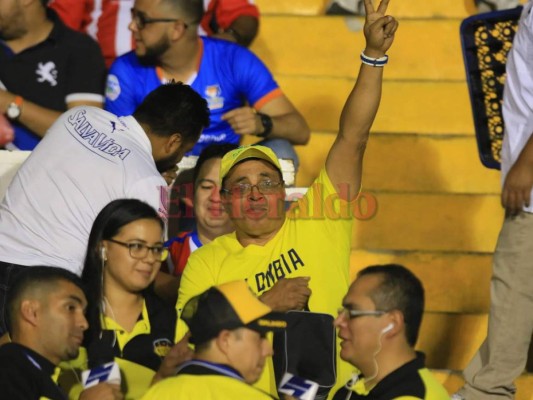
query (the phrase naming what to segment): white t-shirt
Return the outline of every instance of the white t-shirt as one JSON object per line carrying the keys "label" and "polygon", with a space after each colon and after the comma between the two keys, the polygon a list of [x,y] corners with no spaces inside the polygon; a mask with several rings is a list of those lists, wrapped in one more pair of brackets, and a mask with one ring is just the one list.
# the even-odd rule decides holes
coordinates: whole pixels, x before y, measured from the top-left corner
{"label": "white t-shirt", "polygon": [[137,198],[153,206],[162,216],[166,216],[166,183],[156,168],[149,140],[142,128],[133,117],[118,117],[106,111],[92,107],[76,107],[66,112],[58,119],[19,170],[10,185],[0,206],[0,261],[29,266],[40,265],[61,267],[81,275],[89,234],[96,216],[110,201],[121,198]]}
{"label": "white t-shirt", "polygon": [[[503,112],[505,131],[502,145],[501,160],[502,183],[504,182],[508,172],[517,159],[533,132],[533,12],[530,12],[533,6],[533,2],[529,1],[524,7],[517,32],[514,39],[512,48],[509,53],[506,68],[506,79],[503,98]],[[529,207],[524,207],[524,211],[533,212],[533,200]],[[531,195],[533,199],[533,189]]]}

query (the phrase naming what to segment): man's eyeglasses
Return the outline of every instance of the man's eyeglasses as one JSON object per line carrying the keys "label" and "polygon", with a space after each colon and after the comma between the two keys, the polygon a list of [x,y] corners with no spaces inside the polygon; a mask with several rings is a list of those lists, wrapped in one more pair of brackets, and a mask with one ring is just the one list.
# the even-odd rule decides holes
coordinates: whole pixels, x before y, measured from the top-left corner
{"label": "man's eyeglasses", "polygon": [[378,310],[356,310],[345,307],[343,307],[338,309],[338,315],[352,319],[364,316],[381,316],[387,313],[386,311]]}
{"label": "man's eyeglasses", "polygon": [[[132,19],[136,26],[138,30],[144,29],[147,24],[155,23],[160,22],[175,22],[180,20],[176,18],[170,19],[172,18],[148,18],[145,14],[138,11],[132,7],[131,12]],[[184,22],[185,29],[189,26]]]}
{"label": "man's eyeglasses", "polygon": [[167,248],[163,246],[148,246],[144,244],[140,243],[127,243],[119,241],[112,239],[107,239],[108,241],[128,248],[130,256],[135,259],[144,259],[148,255],[148,251],[151,251],[153,256],[159,261],[163,261],[167,258],[169,253]]}
{"label": "man's eyeglasses", "polygon": [[247,195],[251,192],[254,187],[262,194],[269,194],[276,193],[278,189],[284,185],[284,181],[273,181],[265,180],[253,185],[249,183],[240,183],[232,185],[230,188],[226,189],[225,188],[220,190],[221,194],[226,194],[237,195],[242,197]]}

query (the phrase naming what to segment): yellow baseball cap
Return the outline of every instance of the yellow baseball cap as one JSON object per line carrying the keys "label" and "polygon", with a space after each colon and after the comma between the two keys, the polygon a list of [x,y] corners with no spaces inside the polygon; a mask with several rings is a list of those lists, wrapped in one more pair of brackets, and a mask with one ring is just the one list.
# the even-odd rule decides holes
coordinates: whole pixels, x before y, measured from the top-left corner
{"label": "yellow baseball cap", "polygon": [[279,331],[285,329],[287,325],[285,314],[272,311],[270,307],[260,301],[252,292],[245,281],[234,281],[212,287],[203,293],[190,299],[184,307],[180,318],[187,323],[191,332],[190,342],[194,344],[204,343],[214,338],[223,330],[232,330],[244,327],[262,333],[273,331]]}
{"label": "yellow baseball cap", "polygon": [[220,180],[222,181],[234,165],[243,160],[251,158],[255,158],[264,160],[272,164],[280,171],[281,171],[280,163],[276,155],[270,148],[259,145],[250,145],[246,146],[242,146],[225,154],[221,161]]}

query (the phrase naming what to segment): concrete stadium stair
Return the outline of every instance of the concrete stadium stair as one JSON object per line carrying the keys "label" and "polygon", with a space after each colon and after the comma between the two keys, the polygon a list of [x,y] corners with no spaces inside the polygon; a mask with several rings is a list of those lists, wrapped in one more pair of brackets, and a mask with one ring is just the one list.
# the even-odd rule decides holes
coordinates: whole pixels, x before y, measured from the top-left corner
{"label": "concrete stadium stair", "polygon": [[280,14],[285,14],[302,16],[309,15],[321,15],[324,11],[328,0],[293,0],[289,1],[281,0],[255,0],[255,2],[259,8],[262,16]]}
{"label": "concrete stadium stair", "polygon": [[[483,168],[478,157],[459,36],[459,27],[463,19],[475,12],[472,0],[391,0],[388,12],[399,19],[400,27],[385,70],[382,102],[367,148],[364,168],[363,191],[376,200],[377,208],[374,217],[355,221],[351,259],[352,277],[365,266],[383,263],[399,263],[408,266],[421,278],[426,289],[426,310],[418,346],[427,356],[427,362],[451,393],[462,385],[461,371],[467,364],[485,337],[488,317],[492,255],[503,217],[499,196],[500,190],[500,172]],[[335,137],[343,104],[354,83],[359,66],[359,55],[365,46],[362,31],[363,17],[323,16],[329,0],[255,0],[262,12],[260,33],[251,49],[267,63],[284,91],[306,118],[313,132],[309,145],[296,147],[301,161],[296,186],[308,186],[317,174]],[[517,400],[533,400],[533,375],[523,374],[518,381]]]}
{"label": "concrete stadium stair", "polygon": [[476,314],[485,313],[489,306],[489,283],[492,257],[488,254],[451,252],[396,251],[382,251],[354,250],[351,255],[352,277],[360,270],[369,265],[377,264],[392,263],[407,265],[424,283],[427,294],[426,299],[426,311],[434,313],[459,313]]}
{"label": "concrete stadium stair", "polygon": [[[440,193],[489,194],[496,195],[500,193],[499,172],[485,169],[477,159],[477,147],[474,136],[455,135],[443,137],[432,135],[402,134],[392,133],[388,134],[373,133],[366,149],[363,188],[374,192],[392,192]],[[301,166],[297,182],[298,186],[308,186],[317,175],[334,140],[334,134],[323,132],[313,132],[309,145],[298,148]],[[472,154],[472,157],[458,157],[462,154]],[[384,176],[394,176],[396,179],[383,179]]]}
{"label": "concrete stadium stair", "polygon": [[[363,18],[325,17],[272,16],[264,19],[261,23],[261,35],[254,42],[252,48],[276,74],[293,74],[305,76],[352,77],[356,69],[360,54],[364,47],[364,38],[362,34]],[[400,28],[397,33],[395,45],[388,54],[390,58],[386,74],[386,79],[403,79],[416,80],[435,79],[458,80],[464,79],[464,68],[462,63],[458,32],[461,19],[432,21],[429,28],[426,20],[400,20]],[[269,40],[287,29],[290,25],[294,31],[286,40]],[[412,38],[418,39],[413,43]]]}
{"label": "concrete stadium stair", "polygon": [[[421,81],[392,81],[386,80],[384,84],[380,112],[376,118],[373,128],[373,132],[454,135],[473,135],[473,127],[467,88],[463,82]],[[339,118],[342,107],[354,83],[354,78],[294,77],[285,75],[275,77],[287,96],[296,104],[314,131],[325,131],[336,132],[338,128]],[[354,75],[358,71],[354,68]],[[351,61],[356,64],[358,60]]]}
{"label": "concrete stadium stair", "polygon": [[374,217],[356,224],[353,236],[353,249],[388,250],[411,250],[458,252],[491,252],[494,248],[503,216],[500,209],[498,196],[482,196],[435,194],[382,193],[377,195],[378,207]]}
{"label": "concrete stadium stair", "polygon": [[[463,18],[474,12],[473,0],[412,0],[404,1],[391,2],[389,9],[390,14],[400,17],[410,18],[414,17],[419,18],[441,18],[446,17]],[[291,0],[290,2],[286,0],[255,0],[263,15],[277,14],[314,15],[318,15],[322,14],[329,2],[328,0]]]}

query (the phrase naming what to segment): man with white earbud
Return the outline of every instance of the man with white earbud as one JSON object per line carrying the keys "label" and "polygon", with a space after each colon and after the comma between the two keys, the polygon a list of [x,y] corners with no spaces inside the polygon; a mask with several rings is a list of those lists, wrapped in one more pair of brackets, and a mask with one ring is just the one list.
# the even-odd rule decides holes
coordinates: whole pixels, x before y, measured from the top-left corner
{"label": "man with white earbud", "polygon": [[360,271],[343,299],[342,307],[335,321],[341,343],[340,357],[351,364],[359,370],[346,385],[335,393],[333,400],[385,400],[409,398],[439,400],[450,399],[444,388],[424,365],[424,354],[414,351],[424,308],[424,290],[420,281],[413,273],[403,266],[394,264],[369,266]]}

